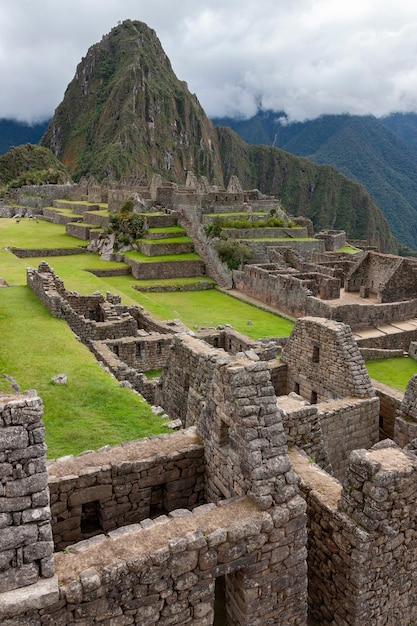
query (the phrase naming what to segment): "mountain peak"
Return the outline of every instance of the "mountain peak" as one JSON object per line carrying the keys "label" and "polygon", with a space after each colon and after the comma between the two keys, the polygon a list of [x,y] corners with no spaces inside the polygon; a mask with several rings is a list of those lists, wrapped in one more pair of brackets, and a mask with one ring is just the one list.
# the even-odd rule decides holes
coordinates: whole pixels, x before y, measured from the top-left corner
{"label": "mountain peak", "polygon": [[142,22],[126,20],[114,28],[98,43],[92,46],[77,67],[75,75],[53,117],[41,143],[50,149],[68,168],[76,180],[85,175],[93,175],[100,179],[107,177],[117,180],[125,176],[144,177],[155,171],[171,181],[184,182],[187,170],[192,170],[198,175],[205,175],[223,185],[220,158],[212,138],[215,131],[195,96],[189,92],[186,84],[177,78],[155,32]]}

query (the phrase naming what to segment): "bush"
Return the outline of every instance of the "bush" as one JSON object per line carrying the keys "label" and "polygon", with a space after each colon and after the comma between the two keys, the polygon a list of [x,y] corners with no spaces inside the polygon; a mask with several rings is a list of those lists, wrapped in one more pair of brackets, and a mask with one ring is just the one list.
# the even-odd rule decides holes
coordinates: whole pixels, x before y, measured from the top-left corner
{"label": "bush", "polygon": [[133,245],[137,239],[142,238],[146,231],[146,220],[144,216],[134,212],[134,204],[132,199],[128,199],[123,205],[118,213],[111,214],[108,232],[115,235],[114,248],[116,252],[121,246],[126,246]]}
{"label": "bush", "polygon": [[222,262],[226,263],[229,269],[234,270],[239,269],[245,261],[250,259],[252,255],[250,248],[246,245],[238,241],[218,240],[215,245],[215,248]]}

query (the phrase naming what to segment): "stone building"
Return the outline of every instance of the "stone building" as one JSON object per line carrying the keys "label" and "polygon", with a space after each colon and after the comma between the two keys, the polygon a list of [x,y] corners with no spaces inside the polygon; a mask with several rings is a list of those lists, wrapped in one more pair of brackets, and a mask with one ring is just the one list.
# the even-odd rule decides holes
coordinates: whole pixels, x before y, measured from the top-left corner
{"label": "stone building", "polygon": [[[402,450],[392,442],[378,443],[379,402],[350,329],[341,322],[316,318],[299,319],[278,360],[275,345],[250,343],[230,329],[204,331],[199,335],[168,325],[155,329],[144,311],[127,310],[112,296],[81,296],[67,290],[44,263],[37,271],[29,271],[27,281],[52,312],[74,324],[88,346],[122,375],[139,376],[141,357],[131,345],[139,342],[152,361],[152,344],[167,343],[161,378],[153,383],[152,398],[184,426],[179,432],[49,462],[46,479],[40,399],[33,395],[0,398],[1,417],[9,442],[3,452],[3,507],[0,551],[6,586],[0,596],[0,613],[5,626],[53,624],[192,624],[207,626],[219,617],[216,601],[223,598],[229,624],[247,625],[268,624],[307,625],[308,614],[324,626],[345,623],[353,625],[407,623],[417,618],[413,579],[416,568],[414,553],[414,498],[417,462],[412,450]],[[133,337],[118,335],[120,319]],[[413,399],[402,408],[412,414]],[[28,423],[28,435],[15,426]],[[87,339],[90,321],[96,329]],[[34,524],[33,532],[25,529],[28,521]],[[400,557],[400,567],[390,565]],[[141,324],[149,330],[140,334]]]}

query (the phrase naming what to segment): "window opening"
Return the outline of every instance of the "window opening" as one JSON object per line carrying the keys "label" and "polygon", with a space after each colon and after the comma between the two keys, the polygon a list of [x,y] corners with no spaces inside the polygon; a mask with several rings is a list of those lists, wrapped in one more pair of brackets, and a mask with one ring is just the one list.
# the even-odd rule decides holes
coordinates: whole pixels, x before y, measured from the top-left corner
{"label": "window opening", "polygon": [[81,519],[81,531],[82,535],[91,535],[96,534],[102,531],[99,513],[99,501],[94,501],[92,502],[84,503],[82,506]]}
{"label": "window opening", "polygon": [[219,441],[219,445],[220,447],[224,447],[229,445],[229,427],[227,423],[222,420],[220,422]]}
{"label": "window opening", "polygon": [[214,619],[213,626],[228,626],[227,614],[226,609],[226,583],[225,576],[218,576],[215,580],[215,588],[214,611]]}

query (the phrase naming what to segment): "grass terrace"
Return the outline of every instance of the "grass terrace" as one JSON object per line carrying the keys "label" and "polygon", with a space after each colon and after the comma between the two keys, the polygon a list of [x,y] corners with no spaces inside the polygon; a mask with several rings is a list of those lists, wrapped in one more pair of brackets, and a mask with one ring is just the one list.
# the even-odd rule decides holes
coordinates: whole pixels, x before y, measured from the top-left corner
{"label": "grass terrace", "polygon": [[[80,240],[66,235],[64,226],[45,221],[22,218],[18,223],[15,219],[0,219],[0,275],[12,288],[0,288],[0,392],[10,393],[10,383],[1,375],[6,374],[15,378],[22,390],[35,389],[44,402],[44,418],[49,459],[114,444],[165,431],[162,420],[152,414],[150,407],[130,390],[123,388],[99,367],[91,353],[76,339],[63,320],[53,318],[47,310],[26,285],[26,267],[38,267],[42,257],[18,259],[11,251],[10,247],[33,249],[67,248],[80,246]],[[86,294],[96,291],[118,293],[124,304],[139,304],[159,319],[179,319],[191,329],[228,324],[251,338],[286,336],[292,331],[292,322],[249,305],[215,289],[193,292],[139,292],[131,287],[138,282],[131,276],[97,277],[90,271],[105,268],[126,268],[126,264],[101,260],[97,254],[87,252],[68,256],[52,256],[45,259],[64,282],[67,289]],[[176,255],[150,258],[137,252],[130,252],[129,256],[147,262],[200,258],[196,254]],[[59,373],[68,374],[67,385],[55,385],[50,378]]]}
{"label": "grass terrace", "polygon": [[[125,257],[143,263],[170,262],[175,262],[193,260],[200,260],[199,255],[193,252],[189,253],[168,255],[154,256],[151,257],[136,251],[128,251],[130,252],[123,253]],[[168,240],[164,240],[164,244],[165,242]],[[159,241],[154,243],[160,243]]]}
{"label": "grass terrace", "polygon": [[[0,289],[0,373],[14,377],[23,390],[36,389],[44,404],[44,419],[49,458],[78,453],[88,449],[96,449],[104,445],[111,445],[165,431],[162,420],[152,414],[151,408],[132,391],[122,387],[100,368],[93,356],[84,345],[77,341],[65,322],[52,316],[27,286]],[[51,382],[52,376],[64,372],[68,377],[67,385],[57,385]],[[9,383],[0,375],[0,391],[10,392]]]}
{"label": "grass terrace", "polygon": [[366,362],[366,366],[368,373],[371,378],[397,390],[404,392],[411,377],[417,373],[417,361],[410,357],[395,357],[391,358],[370,360]]}

